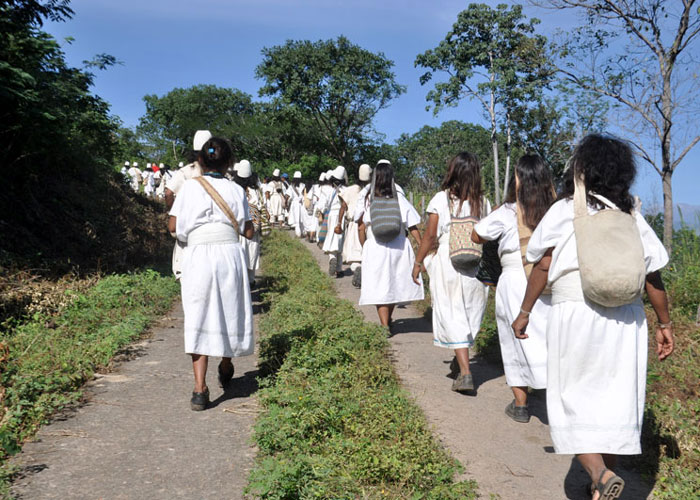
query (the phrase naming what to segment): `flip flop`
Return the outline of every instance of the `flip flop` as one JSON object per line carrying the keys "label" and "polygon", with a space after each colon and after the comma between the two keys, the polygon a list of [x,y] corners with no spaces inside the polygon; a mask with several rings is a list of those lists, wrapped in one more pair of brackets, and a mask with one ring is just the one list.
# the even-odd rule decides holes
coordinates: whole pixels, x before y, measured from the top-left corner
{"label": "flip flop", "polygon": [[598,480],[594,486],[599,494],[598,500],[611,500],[618,499],[621,495],[625,485],[625,483],[623,479],[613,473],[613,476],[604,483],[602,481],[604,474],[610,469],[604,468]]}

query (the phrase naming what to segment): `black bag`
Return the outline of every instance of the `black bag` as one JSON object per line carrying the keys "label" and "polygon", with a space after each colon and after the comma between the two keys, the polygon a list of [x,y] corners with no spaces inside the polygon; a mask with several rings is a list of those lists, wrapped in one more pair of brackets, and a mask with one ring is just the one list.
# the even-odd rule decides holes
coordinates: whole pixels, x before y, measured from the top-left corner
{"label": "black bag", "polygon": [[384,243],[388,243],[394,240],[401,232],[403,224],[398,197],[393,179],[392,180],[392,197],[375,197],[376,168],[372,178],[369,212],[370,210],[372,233],[377,241]]}
{"label": "black bag", "polygon": [[495,240],[493,241],[488,241],[483,244],[482,256],[477,269],[476,278],[486,285],[495,287],[497,284],[502,271],[498,250],[499,240]]}

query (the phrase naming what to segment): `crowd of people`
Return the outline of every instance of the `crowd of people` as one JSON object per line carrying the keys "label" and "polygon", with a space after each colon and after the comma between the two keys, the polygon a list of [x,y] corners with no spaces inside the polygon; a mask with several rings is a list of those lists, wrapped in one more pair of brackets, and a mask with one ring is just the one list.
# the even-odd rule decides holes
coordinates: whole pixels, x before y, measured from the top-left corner
{"label": "crowd of people", "polygon": [[441,189],[430,199],[424,220],[396,182],[389,160],[359,166],[354,184],[349,182],[347,169],[340,165],[309,181],[297,170],[290,177],[276,168],[270,177],[258,180],[249,161],[233,162],[233,153],[227,141],[198,130],[193,145],[198,159],[163,179],[163,197],[170,213],[168,228],[177,241],[173,255],[173,271],[181,279],[185,324],[185,351],[192,356],[195,385],[190,404],[193,410],[205,409],[210,397],[205,378],[209,356],[222,357],[217,376],[222,388],[232,380],[234,369],[232,358],[252,354],[254,345],[250,288],[260,264],[260,241],[271,227],[293,230],[296,236],[318,244],[328,258],[328,274],[341,279],[349,267],[353,285],[360,288],[360,304],[375,305],[380,322],[391,336],[394,307],[424,298],[423,271],[428,273],[434,346],[454,350],[452,391],[475,395],[469,352],[481,328],[490,287],[495,287],[495,312],[506,381],[514,394],[504,413],[516,423],[529,423],[528,390],[546,389],[548,421],[556,453],[575,454],[591,478],[590,495],[597,500],[619,498],[625,483],[614,471],[616,455],[639,454],[645,395],[648,329],[641,294],[645,290],[659,322],[655,327],[656,355],[662,360],[673,352],[673,335],[666,296],[659,272],[668,262],[668,253],[643,217],[630,191],[636,172],[633,152],[625,142],[605,135],[588,135],[575,149],[560,192],[556,192],[550,171],[538,155],[525,155],[518,161],[504,204],[493,208],[484,193],[479,158],[468,152],[459,153],[449,162]]}

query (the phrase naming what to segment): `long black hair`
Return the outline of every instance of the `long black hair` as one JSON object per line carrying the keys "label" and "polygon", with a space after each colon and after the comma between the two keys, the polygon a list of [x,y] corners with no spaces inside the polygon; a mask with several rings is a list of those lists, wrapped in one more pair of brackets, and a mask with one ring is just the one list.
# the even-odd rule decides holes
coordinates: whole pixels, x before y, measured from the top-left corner
{"label": "long black hair", "polygon": [[239,185],[245,189],[246,188],[256,189],[258,184],[257,176],[255,174],[251,174],[250,176],[245,178],[239,176],[237,171],[235,171],[233,176],[233,180]]}
{"label": "long black hair", "polygon": [[569,168],[565,174],[562,197],[572,197],[574,193],[574,174],[583,173],[589,203],[598,208],[604,208],[603,204],[594,197],[590,196],[591,192],[604,196],[614,203],[621,210],[627,213],[631,213],[634,207],[634,199],[629,191],[636,176],[636,164],[634,154],[630,146],[625,142],[611,136],[596,134],[592,134],[583,138],[574,151]]}
{"label": "long black hair", "polygon": [[481,180],[481,166],[475,154],[467,152],[462,152],[452,158],[448,165],[448,170],[441,187],[442,190],[449,190],[450,195],[458,198],[460,202],[458,211],[461,211],[462,205],[464,201],[468,201],[470,206],[471,215],[477,217],[481,217],[481,210],[483,202],[483,192]]}
{"label": "long black hair", "polygon": [[[375,188],[374,197],[391,197],[393,193],[392,190],[392,185],[394,182],[394,172],[392,166],[386,162],[381,162],[376,165],[373,175],[375,175]],[[368,198],[371,194],[369,189],[366,198]]]}
{"label": "long black hair", "polygon": [[198,158],[198,162],[206,169],[224,173],[228,167],[233,163],[233,152],[231,146],[225,139],[217,137],[212,137],[203,145]]}
{"label": "long black hair", "polygon": [[[515,175],[510,181],[505,203],[519,203],[522,208],[525,225],[534,230],[555,199],[555,194],[551,172],[539,155],[527,154],[520,158],[515,167]],[[516,192],[516,175],[519,185]]]}

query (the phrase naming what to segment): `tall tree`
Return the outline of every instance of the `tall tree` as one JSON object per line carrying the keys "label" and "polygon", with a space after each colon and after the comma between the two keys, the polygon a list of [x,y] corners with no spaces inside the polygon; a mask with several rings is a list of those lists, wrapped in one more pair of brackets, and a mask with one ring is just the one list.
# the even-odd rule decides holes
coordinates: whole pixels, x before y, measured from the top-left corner
{"label": "tall tree", "polygon": [[[421,84],[426,84],[432,79],[434,72],[445,72],[449,77],[447,81],[435,83],[434,89],[428,92],[426,99],[431,102],[436,114],[445,106],[455,106],[465,97],[477,100],[490,121],[491,141],[495,185],[500,187],[498,135],[499,124],[504,123],[508,131],[510,124],[510,112],[517,101],[527,100],[548,81],[550,75],[544,50],[546,41],[543,37],[534,35],[534,26],[540,22],[536,19],[526,20],[519,5],[509,7],[502,4],[494,8],[484,4],[470,4],[467,9],[459,13],[457,20],[452,29],[438,46],[417,56],[415,65],[430,69],[420,77]],[[495,202],[500,204],[500,189],[495,189]]]}
{"label": "tall tree", "polygon": [[378,111],[388,106],[390,101],[405,91],[405,87],[398,84],[392,71],[393,63],[381,53],[373,53],[351,43],[347,38],[341,36],[335,40],[311,42],[307,40],[298,41],[288,40],[285,45],[263,48],[263,61],[256,69],[256,76],[264,81],[259,95],[278,97],[286,104],[295,106],[313,115],[317,132],[325,141],[330,152],[343,164],[351,165],[355,163],[354,153],[366,140],[372,126],[372,120]]}
{"label": "tall tree", "polygon": [[[621,127],[631,133],[638,153],[661,177],[664,203],[664,244],[670,251],[673,234],[673,202],[672,179],[673,174],[686,155],[700,140],[696,125],[700,92],[700,81],[697,76],[697,51],[693,56],[692,49],[696,47],[700,32],[700,13],[695,0],[538,0],[537,5],[562,9],[575,9],[585,15],[586,25],[574,31],[562,48],[562,61],[558,68],[572,82],[601,96],[609,98],[629,111],[627,124],[620,123]],[[653,139],[653,150],[640,136],[640,131],[646,131]],[[654,153],[659,149],[661,153],[660,162]]]}

